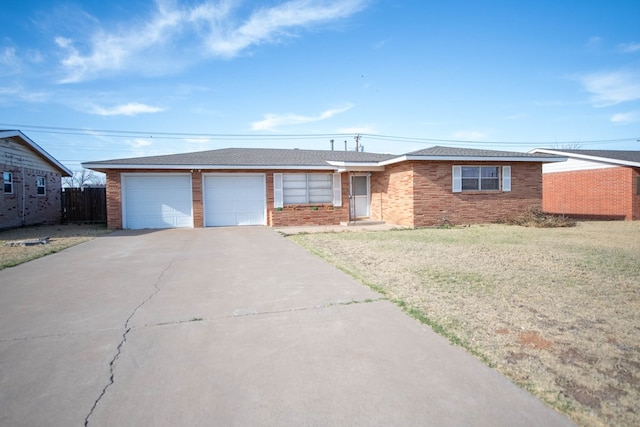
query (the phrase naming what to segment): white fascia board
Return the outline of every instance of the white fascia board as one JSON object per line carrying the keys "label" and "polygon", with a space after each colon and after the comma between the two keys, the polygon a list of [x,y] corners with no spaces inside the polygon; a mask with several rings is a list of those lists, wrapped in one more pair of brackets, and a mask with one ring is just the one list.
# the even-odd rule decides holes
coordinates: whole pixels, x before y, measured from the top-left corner
{"label": "white fascia board", "polygon": [[606,157],[602,157],[590,155],[565,152],[559,150],[539,149],[535,149],[530,151],[532,153],[540,153],[551,154],[582,159],[589,160],[600,163],[605,163],[613,165],[620,165],[636,167],[640,167],[640,163],[636,162],[614,159]]}
{"label": "white fascia board", "polygon": [[384,171],[384,167],[378,162],[354,162],[332,161],[327,161],[327,163],[337,168],[338,172],[369,172]]}
{"label": "white fascia board", "polygon": [[147,170],[153,169],[162,170],[326,170],[333,171],[337,168],[329,166],[316,166],[294,165],[282,166],[266,165],[262,166],[252,165],[193,165],[186,164],[182,165],[168,165],[152,164],[144,165],[122,164],[92,163],[88,162],[81,165],[88,169],[100,170],[113,169],[124,169]]}
{"label": "white fascia board", "polygon": [[493,157],[473,156],[410,156],[404,155],[402,156],[381,162],[379,163],[382,165],[386,165],[393,164],[405,161],[445,161],[468,162],[472,161],[477,162],[538,162],[542,163],[559,162],[563,162],[568,159],[565,157],[538,157],[534,158],[528,157],[505,157],[497,156]]}
{"label": "white fascia board", "polygon": [[67,168],[58,161],[48,153],[32,140],[20,131],[0,131],[0,138],[4,138],[19,137],[24,141],[33,149],[43,157],[45,158],[55,166],[64,172],[69,176],[73,176],[73,172]]}

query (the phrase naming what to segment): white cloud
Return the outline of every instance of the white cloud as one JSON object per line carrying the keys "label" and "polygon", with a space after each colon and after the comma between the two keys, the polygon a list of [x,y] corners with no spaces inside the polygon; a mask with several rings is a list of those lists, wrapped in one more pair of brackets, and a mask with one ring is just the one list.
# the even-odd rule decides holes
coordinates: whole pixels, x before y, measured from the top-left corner
{"label": "white cloud", "polygon": [[72,83],[90,79],[104,72],[111,72],[124,70],[130,68],[138,69],[146,67],[144,58],[141,58],[142,54],[154,46],[159,45],[172,34],[180,20],[177,13],[166,12],[164,8],[160,7],[156,16],[147,24],[118,32],[114,32],[98,28],[93,34],[88,37],[90,41],[89,53],[85,54],[78,49],[72,39],[61,37],[55,37],[55,43],[66,52],[61,62],[65,74],[60,83]]}
{"label": "white cloud", "polygon": [[626,43],[618,45],[618,50],[622,53],[631,53],[640,52],[640,42],[633,42],[629,43]]}
{"label": "white cloud", "polygon": [[22,67],[21,62],[17,56],[15,48],[11,47],[5,47],[0,50],[0,75],[9,75],[18,73]]}
{"label": "white cloud", "polygon": [[619,124],[625,124],[629,123],[640,122],[640,111],[633,111],[625,113],[618,113],[613,115],[610,120],[611,122]]}
{"label": "white cloud", "polygon": [[354,107],[352,104],[348,104],[344,107],[336,109],[330,109],[323,112],[316,116],[304,116],[296,114],[266,114],[264,120],[251,123],[251,129],[255,131],[265,130],[272,131],[281,126],[295,125],[313,122],[316,122],[329,119],[336,115],[347,111]]}
{"label": "white cloud", "polygon": [[[206,0],[194,6],[183,6],[176,2],[168,0],[157,0],[155,14],[142,23],[136,21],[127,26],[106,29],[96,28],[91,34],[79,36],[78,40],[88,40],[88,44],[83,48],[78,47],[79,43],[73,39],[60,36],[55,38],[55,42],[64,54],[61,63],[63,71],[62,83],[73,83],[96,78],[106,73],[131,72],[140,72],[148,74],[162,74],[182,68],[191,61],[213,56],[232,58],[250,46],[277,42],[292,36],[291,31],[330,22],[348,17],[363,8],[364,0],[291,0],[272,7],[254,8],[247,17],[236,16],[237,3],[230,0],[217,1]],[[179,52],[175,46],[188,37],[193,50],[189,53]]]}
{"label": "white cloud", "polygon": [[98,115],[105,116],[114,116],[118,115],[133,116],[138,114],[151,113],[155,113],[164,111],[164,109],[159,107],[150,106],[145,104],[135,103],[128,103],[126,104],[120,105],[110,108],[105,108],[97,105],[93,105],[91,112]]}
{"label": "white cloud", "polygon": [[18,100],[31,103],[39,103],[47,101],[51,98],[51,94],[47,92],[29,91],[25,89],[20,83],[7,86],[0,86],[0,102],[10,103],[12,101]]}
{"label": "white cloud", "polygon": [[217,19],[213,22],[212,29],[207,45],[213,54],[228,57],[233,57],[249,46],[291,37],[290,31],[295,28],[308,26],[348,17],[362,8],[362,1],[356,0],[347,0],[326,2],[303,0],[296,0],[287,2],[271,8],[263,8],[256,11],[242,24],[237,26],[233,25],[222,28],[216,24],[220,23]]}
{"label": "white cloud", "polygon": [[580,77],[580,80],[585,89],[592,94],[592,101],[595,107],[603,107],[640,99],[640,73],[637,71],[616,71],[610,72],[595,73]]}

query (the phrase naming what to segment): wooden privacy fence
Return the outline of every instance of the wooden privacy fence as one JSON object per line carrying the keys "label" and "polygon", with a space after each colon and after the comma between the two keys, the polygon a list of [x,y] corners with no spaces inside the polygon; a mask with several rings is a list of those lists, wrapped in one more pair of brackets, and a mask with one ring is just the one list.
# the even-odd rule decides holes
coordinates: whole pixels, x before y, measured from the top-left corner
{"label": "wooden privacy fence", "polygon": [[106,223],[107,219],[106,212],[106,188],[64,188],[62,192],[62,216],[63,222],[79,222]]}

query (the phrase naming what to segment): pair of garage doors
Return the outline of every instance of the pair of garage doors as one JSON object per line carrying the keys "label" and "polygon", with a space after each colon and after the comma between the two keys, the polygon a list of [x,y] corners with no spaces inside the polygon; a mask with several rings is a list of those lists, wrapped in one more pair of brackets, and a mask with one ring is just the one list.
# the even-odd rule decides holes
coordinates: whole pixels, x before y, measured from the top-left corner
{"label": "pair of garage doors", "polygon": [[[123,228],[133,229],[156,228],[189,228],[194,226],[191,174],[122,174],[122,184]],[[265,175],[260,174],[203,175],[203,210],[204,226],[264,225],[266,206]]]}

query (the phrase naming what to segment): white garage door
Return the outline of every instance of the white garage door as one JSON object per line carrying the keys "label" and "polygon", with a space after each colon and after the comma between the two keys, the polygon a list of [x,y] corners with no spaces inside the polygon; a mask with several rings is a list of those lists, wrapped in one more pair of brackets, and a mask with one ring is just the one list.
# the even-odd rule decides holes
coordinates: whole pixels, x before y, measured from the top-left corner
{"label": "white garage door", "polygon": [[204,220],[205,226],[265,225],[266,196],[265,183],[265,176],[261,174],[230,174],[226,175],[206,175],[204,179]]}
{"label": "white garage door", "polygon": [[123,214],[123,227],[130,229],[157,228],[188,228],[193,227],[191,183],[191,178],[189,174],[124,174],[122,178]]}

